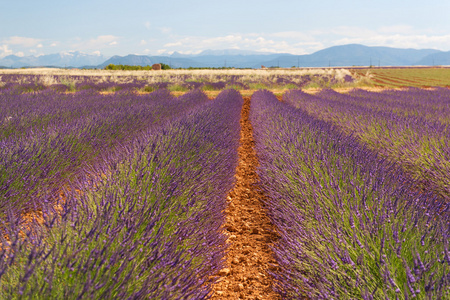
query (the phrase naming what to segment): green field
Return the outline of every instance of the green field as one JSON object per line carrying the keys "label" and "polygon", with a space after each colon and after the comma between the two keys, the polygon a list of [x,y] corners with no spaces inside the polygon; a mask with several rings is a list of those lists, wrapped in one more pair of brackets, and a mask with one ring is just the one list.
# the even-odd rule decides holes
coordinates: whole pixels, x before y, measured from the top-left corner
{"label": "green field", "polygon": [[367,83],[376,87],[394,88],[405,87],[414,87],[427,88],[439,86],[444,87],[450,87],[450,68],[439,67],[431,68],[379,68],[357,69],[352,70],[352,73],[359,76],[369,77]]}

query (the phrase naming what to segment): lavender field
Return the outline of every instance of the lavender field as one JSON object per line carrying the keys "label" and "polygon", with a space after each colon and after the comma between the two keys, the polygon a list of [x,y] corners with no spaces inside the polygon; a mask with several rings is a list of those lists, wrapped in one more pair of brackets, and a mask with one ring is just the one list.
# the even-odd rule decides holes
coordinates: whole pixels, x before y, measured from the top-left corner
{"label": "lavender field", "polygon": [[[239,120],[242,98],[237,91],[225,90],[213,102],[197,90],[175,99],[164,89],[148,95],[137,96],[124,92],[112,96],[86,92],[69,95],[45,91],[30,94],[16,93],[5,90],[2,95],[2,104],[7,110],[1,112],[15,119],[2,116],[2,168],[2,258],[0,262],[1,298],[79,299],[138,298],[147,297],[154,299],[180,298],[203,299],[208,293],[209,279],[220,267],[224,249],[223,239],[218,230],[222,223],[226,194],[231,187],[236,164],[239,133]],[[41,224],[28,224],[25,212],[38,209],[42,215]],[[65,197],[58,197],[62,188]]]}
{"label": "lavender field", "polygon": [[[227,76],[190,81],[186,77],[157,82],[133,78],[116,80],[96,78],[6,74],[0,78],[0,299],[207,299],[213,296],[212,284],[220,280],[230,239],[224,232],[228,192],[235,186],[241,131],[240,122],[244,90],[252,90],[250,116],[257,158],[258,187],[264,194],[264,206],[280,238],[271,247],[277,266],[269,271],[273,281],[272,289],[283,299],[450,299],[450,92],[447,88],[370,91],[357,88],[343,94],[329,88],[334,84],[351,84],[356,80],[346,73],[318,75],[279,75],[263,80]],[[280,101],[270,90],[282,86],[289,86]],[[320,85],[322,89],[317,94],[306,93],[304,87]],[[205,92],[211,89],[218,91],[218,96],[208,97]],[[173,91],[184,93],[175,98]]]}
{"label": "lavender field", "polygon": [[[348,135],[331,122],[325,122],[310,115],[303,109],[303,91],[293,91],[286,96],[288,103],[295,99],[299,109],[278,101],[274,95],[266,90],[254,94],[253,101],[252,121],[255,128],[256,149],[260,156],[260,169],[261,185],[269,199],[269,212],[281,235],[281,239],[274,249],[282,270],[279,274],[273,274],[278,280],[277,290],[287,298],[298,298],[305,295],[314,299],[337,299],[348,298],[379,299],[407,299],[415,297],[422,299],[443,299],[449,297],[449,201],[439,196],[432,188],[419,189],[415,180],[401,169],[403,161],[394,162],[385,158],[360,141],[356,136]],[[317,101],[310,100],[317,108],[317,112],[329,110],[324,105],[319,109]],[[333,101],[324,96],[322,101]],[[341,103],[341,108],[351,104]]]}
{"label": "lavender field", "polygon": [[388,90],[377,93],[360,90],[354,90],[344,95],[331,90],[324,90],[315,95],[310,95],[296,91],[289,92],[284,96],[285,101],[303,110],[316,118],[330,122],[341,128],[344,132],[354,135],[370,148],[392,161],[397,161],[413,180],[421,182],[420,186],[429,186],[443,197],[449,200],[450,194],[450,127],[450,91],[445,88],[426,90],[412,88],[404,91]]}
{"label": "lavender field", "polygon": [[353,87],[367,80],[366,76],[358,74],[353,75],[348,69],[316,69],[294,70],[260,70],[246,69],[224,70],[166,70],[162,72],[140,71],[77,70],[47,69],[42,69],[6,70],[0,69],[0,88],[34,91],[50,88],[59,91],[73,92],[83,90],[95,90],[103,92],[112,92],[124,89],[140,92],[149,92],[163,88],[175,92],[184,92],[196,89],[201,89],[205,91],[218,91],[229,88],[239,90],[275,89],[284,90],[296,88],[333,87]]}

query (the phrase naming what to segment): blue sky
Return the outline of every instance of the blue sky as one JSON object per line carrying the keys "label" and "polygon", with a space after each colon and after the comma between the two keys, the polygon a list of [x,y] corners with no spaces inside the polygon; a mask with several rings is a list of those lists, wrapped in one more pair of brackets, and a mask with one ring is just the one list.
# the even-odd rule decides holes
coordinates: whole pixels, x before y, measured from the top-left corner
{"label": "blue sky", "polygon": [[402,48],[429,48],[450,51],[450,1],[444,0],[371,0],[342,0],[300,1],[284,0],[229,0],[225,1],[207,0],[165,0],[157,1],[129,0],[125,1],[105,0],[68,0],[62,1],[38,0],[0,0],[0,58],[12,54],[20,56],[47,54],[74,51],[108,56],[134,54],[157,55],[176,51],[188,54],[208,49],[240,49],[271,52],[284,52],[296,54],[308,54],[331,46],[356,43],[372,46],[386,46]]}

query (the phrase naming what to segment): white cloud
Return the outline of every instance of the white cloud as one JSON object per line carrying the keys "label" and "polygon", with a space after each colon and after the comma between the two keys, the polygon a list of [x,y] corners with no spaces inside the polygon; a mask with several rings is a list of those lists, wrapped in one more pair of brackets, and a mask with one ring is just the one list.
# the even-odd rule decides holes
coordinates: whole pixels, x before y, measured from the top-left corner
{"label": "white cloud", "polygon": [[178,51],[179,53],[184,54],[198,54],[202,52],[202,50],[198,49],[200,50],[181,51]]}
{"label": "white cloud", "polygon": [[434,35],[416,34],[407,35],[397,34],[382,34],[378,33],[371,36],[349,37],[339,39],[334,41],[333,44],[338,45],[354,43],[362,44],[370,46],[381,46],[401,48],[414,48],[418,49],[423,48],[427,48],[444,49],[442,50],[450,49],[450,35],[432,36]]}
{"label": "white cloud", "polygon": [[29,53],[36,56],[37,55],[42,55],[44,54],[40,53],[35,49],[28,49],[23,51],[19,51],[10,49],[8,45],[1,45],[0,48],[0,58],[2,58],[9,55],[14,55],[20,57],[26,56],[25,55],[25,53]]}
{"label": "white cloud", "polygon": [[73,50],[68,50],[70,51],[63,51],[59,53],[65,56],[74,56],[73,52],[77,52]]}
{"label": "white cloud", "polygon": [[380,33],[393,34],[407,34],[409,35],[414,33],[412,26],[406,25],[394,25],[392,26],[384,26],[379,28],[378,30]]}
{"label": "white cloud", "polygon": [[[424,29],[419,32],[410,26],[401,24],[393,26],[385,26],[373,29],[363,27],[343,26],[328,29],[324,28],[311,31],[283,31],[271,33],[236,33],[220,36],[211,37],[197,36],[183,36],[171,35],[166,38],[162,48],[165,48],[162,52],[167,53],[175,51],[182,53],[196,53],[208,49],[216,50],[221,49],[237,49],[279,53],[306,54],[310,54],[322,49],[336,45],[351,44],[356,43],[371,46],[384,46],[402,48],[432,48],[446,50],[450,49],[450,34],[431,34]],[[153,43],[156,47],[161,46],[157,43]],[[157,52],[157,48],[152,50]]]}
{"label": "white cloud", "polygon": [[172,32],[172,28],[168,27],[160,27],[159,30],[164,34],[168,34]]}
{"label": "white cloud", "polygon": [[180,40],[179,42],[169,43],[165,44],[164,47],[175,47],[182,46],[183,44]]}
{"label": "white cloud", "polygon": [[13,53],[13,51],[9,49],[8,45],[1,45],[0,48],[0,58],[10,55],[14,54]]}
{"label": "white cloud", "polygon": [[33,47],[40,43],[43,40],[34,38],[24,37],[14,36],[12,37],[7,38],[9,39],[3,40],[3,42],[4,44],[20,46],[25,47]]}
{"label": "white cloud", "polygon": [[335,37],[337,36],[354,37],[372,36],[377,33],[376,32],[372,30],[360,27],[344,26],[333,27],[329,32],[323,31],[325,32],[317,32],[316,36],[317,35],[323,35],[328,33],[332,33]]}
{"label": "white cloud", "polygon": [[358,27],[352,26],[326,27],[308,31],[301,31],[291,30],[267,33],[263,32],[255,32],[247,33],[237,32],[216,36],[186,35],[176,35],[170,27],[159,27],[151,26],[150,22],[143,22],[142,24],[148,29],[158,30],[164,34],[163,38],[154,39],[142,37],[135,40],[128,38],[111,35],[103,35],[86,38],[74,37],[59,41],[14,36],[0,40],[0,58],[8,55],[20,53],[33,54],[46,52],[51,53],[68,50],[89,53],[103,53],[125,55],[132,44],[136,49],[131,50],[142,53],[163,54],[173,53],[175,51],[186,54],[195,54],[207,49],[217,50],[222,49],[239,49],[278,53],[309,54],[331,46],[356,43],[371,46],[385,46],[401,48],[433,48],[446,51],[450,50],[450,34],[446,32],[433,32],[428,29],[417,29],[405,24],[400,24],[392,26],[381,26],[377,28]]}
{"label": "white cloud", "polygon": [[36,57],[38,57],[43,55],[45,54],[41,52],[37,52],[39,51],[35,49],[30,49],[29,52],[30,54]]}
{"label": "white cloud", "polygon": [[314,37],[310,33],[294,31],[283,31],[285,32],[280,32],[274,33],[267,35],[273,38],[296,39],[296,40],[309,41],[314,40]]}
{"label": "white cloud", "polygon": [[90,39],[88,43],[91,44],[101,44],[99,45],[106,44],[116,44],[119,38],[113,35],[101,35],[94,39]]}
{"label": "white cloud", "polygon": [[315,32],[317,40],[321,40],[324,46],[322,48],[338,45],[351,44],[361,44],[369,46],[381,46],[401,48],[417,48],[415,49],[432,48],[439,49],[444,51],[450,49],[450,35],[446,34],[438,35],[426,29],[415,29],[408,25],[401,25],[384,26],[374,29],[369,29],[361,27],[356,27],[342,26],[331,29],[327,35],[325,31],[319,32]]}
{"label": "white cloud", "polygon": [[79,38],[75,38],[71,45],[70,45],[72,49],[76,49],[78,51],[95,51],[98,49],[106,48],[112,46],[118,45],[119,37],[112,35],[102,35],[95,38],[92,38],[87,40],[83,40]]}
{"label": "white cloud", "polygon": [[[207,49],[238,49],[280,53],[290,53],[303,54],[308,52],[308,47],[303,47],[306,45],[310,45],[317,48],[318,44],[313,37],[310,37],[304,34],[293,32],[284,32],[277,34],[257,34],[253,33],[249,34],[240,34],[240,33],[214,37],[188,36],[177,38],[165,44],[164,47],[182,53],[197,53]],[[305,41],[301,48],[298,42],[301,39],[292,39],[292,37],[300,37],[300,36],[304,38]]]}

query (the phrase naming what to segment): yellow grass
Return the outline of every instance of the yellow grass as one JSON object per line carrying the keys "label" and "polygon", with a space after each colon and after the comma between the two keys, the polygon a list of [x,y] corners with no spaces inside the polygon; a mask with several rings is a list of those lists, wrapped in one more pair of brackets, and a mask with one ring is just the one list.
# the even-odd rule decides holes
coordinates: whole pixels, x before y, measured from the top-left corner
{"label": "yellow grass", "polygon": [[149,70],[135,70],[131,71],[117,70],[90,70],[68,69],[46,68],[31,68],[29,69],[0,69],[0,82],[1,80],[1,75],[5,74],[41,75],[40,82],[45,85],[49,85],[61,83],[61,81],[70,81],[75,84],[77,83],[72,76],[94,76],[97,83],[107,82],[126,83],[130,82],[135,79],[145,81],[149,84],[163,82],[169,82],[174,83],[183,82],[187,80],[215,82],[224,80],[224,77],[236,75],[240,76],[239,81],[243,82],[254,81],[271,81],[275,82],[279,78],[286,76],[298,77],[299,83],[302,79],[303,75],[331,75],[338,79],[342,79],[347,75],[351,75],[350,71],[346,69],[313,68],[297,69],[237,69],[215,70],[165,70],[161,71]]}

